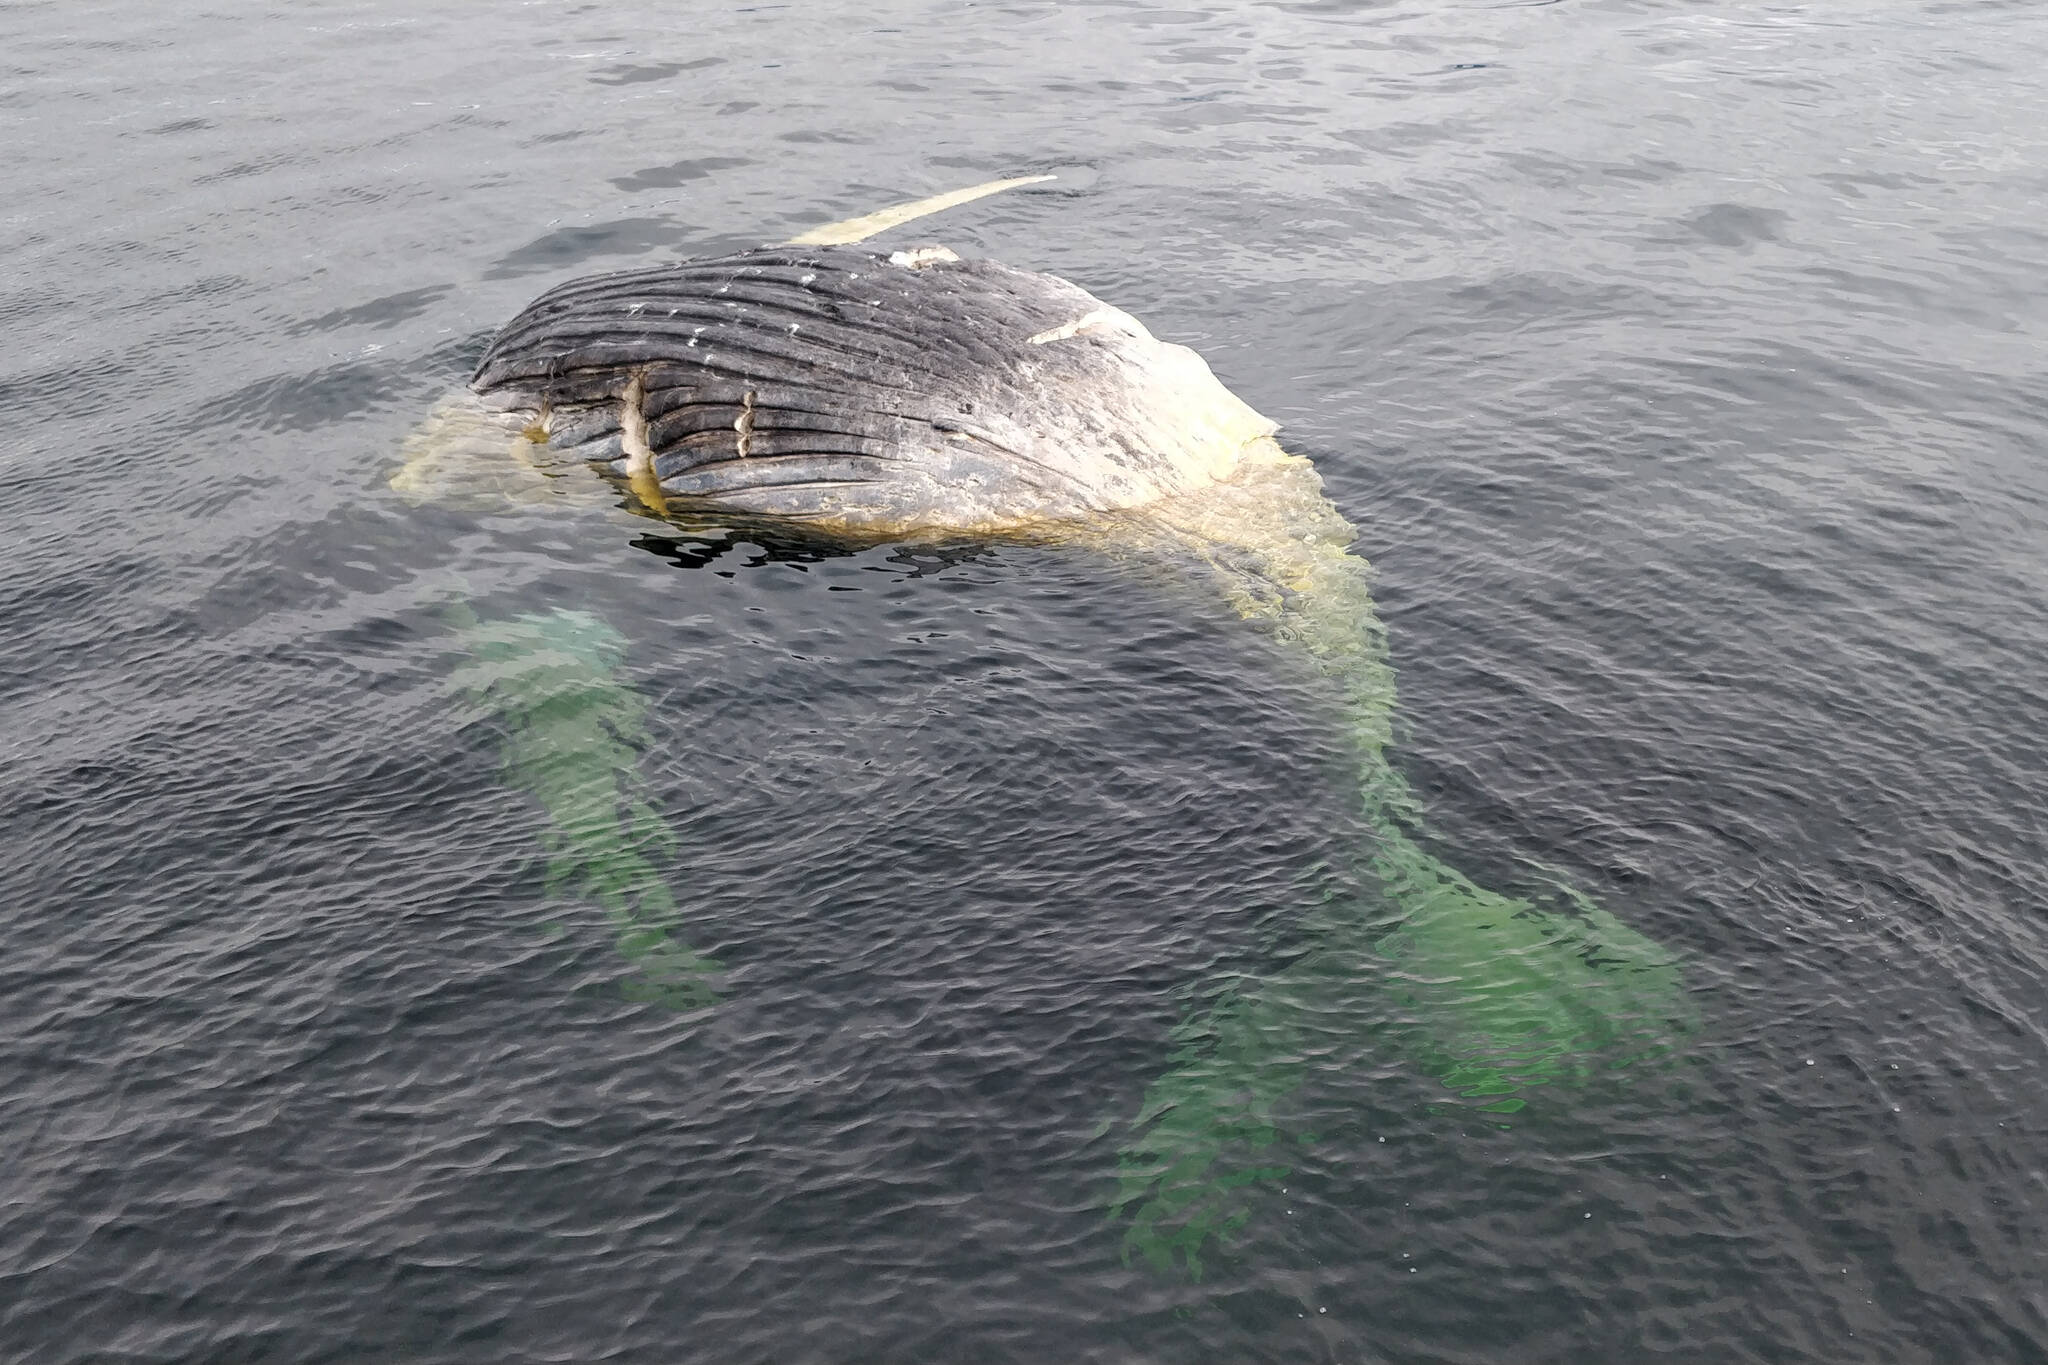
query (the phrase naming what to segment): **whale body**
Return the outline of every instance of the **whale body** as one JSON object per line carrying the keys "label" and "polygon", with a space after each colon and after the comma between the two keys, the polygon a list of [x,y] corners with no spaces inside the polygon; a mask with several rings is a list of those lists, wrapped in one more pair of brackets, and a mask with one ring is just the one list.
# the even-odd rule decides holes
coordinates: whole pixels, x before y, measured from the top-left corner
{"label": "whale body", "polygon": [[659,512],[673,498],[876,534],[934,530],[990,532],[1144,505],[1228,478],[1250,446],[1269,439],[1277,426],[1228,391],[1193,350],[1157,340],[1138,320],[1064,279],[930,247],[884,253],[853,246],[786,246],[576,279],[545,293],[502,329],[483,357],[469,385],[477,398],[555,453],[606,466]]}
{"label": "whale body", "polygon": [[[570,281],[539,297],[492,341],[467,387],[443,399],[409,439],[391,488],[413,500],[543,504],[605,489],[586,464],[623,481],[642,510],[684,521],[736,511],[817,527],[828,539],[995,535],[1069,542],[1210,590],[1310,659],[1327,684],[1354,773],[1375,894],[1314,904],[1294,922],[1289,953],[1266,974],[1237,974],[1176,1028],[1176,1049],[1121,1132],[1112,1208],[1126,1220],[1125,1248],[1199,1276],[1204,1250],[1250,1218],[1253,1199],[1288,1174],[1302,1114],[1291,1097],[1330,1058],[1402,1055],[1497,1123],[1539,1091],[1671,1057],[1697,1025],[1678,956],[1539,867],[1543,900],[1493,891],[1441,858],[1417,797],[1393,759],[1395,682],[1366,564],[1311,461],[1280,449],[1273,424],[1228,391],[1193,351],[1157,340],[1134,318],[1066,280],[928,247],[884,253],[851,244],[920,215],[1044,176],[963,189],[825,227],[786,245]],[[716,963],[688,946],[674,896],[645,850],[673,841],[651,802],[630,796],[646,703],[612,673],[624,643],[587,612],[561,610],[500,623],[466,614],[471,694],[498,707],[509,733],[507,773],[530,787],[553,821],[549,885],[576,888],[605,907],[642,974],[640,997],[693,1008],[716,997]]]}

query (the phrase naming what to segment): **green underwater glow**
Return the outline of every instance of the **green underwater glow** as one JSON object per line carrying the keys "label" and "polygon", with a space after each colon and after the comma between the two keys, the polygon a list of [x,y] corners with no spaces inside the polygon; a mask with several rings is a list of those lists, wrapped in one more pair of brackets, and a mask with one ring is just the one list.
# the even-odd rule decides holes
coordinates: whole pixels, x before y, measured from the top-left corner
{"label": "green underwater glow", "polygon": [[1670,1056],[1695,1025],[1677,956],[1551,877],[1559,910],[1484,888],[1431,852],[1418,800],[1389,758],[1396,691],[1383,628],[1372,609],[1369,565],[1348,551],[1353,532],[1324,495],[1312,465],[1274,449],[1230,485],[1150,514],[1151,527],[1212,570],[1243,615],[1267,620],[1277,638],[1308,653],[1332,687],[1356,769],[1360,813],[1375,837],[1366,864],[1379,893],[1369,905],[1332,900],[1307,912],[1293,928],[1294,950],[1270,973],[1223,983],[1174,1030],[1168,1067],[1149,1087],[1122,1140],[1111,1216],[1126,1219],[1125,1253],[1199,1278],[1205,1253],[1252,1216],[1260,1190],[1292,1169],[1290,1145],[1311,1139],[1289,1131],[1287,1104],[1314,1068],[1395,1057],[1442,1084],[1447,1100],[1498,1122],[1524,1108],[1539,1088],[1587,1081]]}
{"label": "green underwater glow", "polygon": [[[1369,565],[1347,550],[1354,532],[1325,497],[1313,467],[1272,447],[1256,454],[1229,484],[1050,538],[1097,546],[1140,571],[1197,563],[1245,617],[1262,621],[1279,642],[1306,653],[1328,684],[1354,765],[1360,815],[1374,837],[1362,860],[1376,895],[1330,898],[1299,915],[1269,969],[1206,986],[1172,1035],[1170,1058],[1121,1132],[1110,1216],[1123,1222],[1126,1255],[1199,1278],[1205,1257],[1254,1216],[1267,1187],[1289,1175],[1310,1140],[1290,1109],[1311,1075],[1392,1060],[1441,1086],[1445,1105],[1505,1123],[1543,1089],[1632,1074],[1674,1054],[1695,1026],[1677,956],[1545,872],[1543,904],[1483,887],[1434,853],[1418,800],[1390,759],[1396,695],[1384,629],[1372,608]],[[715,1003],[720,965],[682,939],[677,901],[662,871],[678,840],[648,796],[637,766],[647,744],[647,703],[620,676],[624,639],[596,614],[560,609],[486,621],[460,606],[450,613],[464,657],[455,682],[503,728],[503,777],[544,811],[548,894],[601,906],[633,971],[624,993],[682,1011]]]}
{"label": "green underwater glow", "polygon": [[[1084,527],[1042,528],[1030,538],[1089,544],[1130,564],[1205,563],[1242,614],[1270,622],[1275,637],[1309,654],[1333,688],[1356,767],[1360,815],[1375,837],[1366,863],[1380,894],[1369,904],[1327,899],[1295,924],[1293,950],[1267,972],[1217,984],[1172,1033],[1173,1053],[1124,1131],[1110,1217],[1126,1219],[1125,1252],[1199,1278],[1205,1252],[1253,1217],[1261,1188],[1291,1171],[1290,1145],[1314,1140],[1289,1128],[1288,1104],[1313,1071],[1350,1059],[1396,1057],[1439,1082],[1450,1100],[1504,1122],[1542,1088],[1631,1073],[1674,1055],[1697,1026],[1677,956],[1546,872],[1557,909],[1483,887],[1433,853],[1418,800],[1390,759],[1396,696],[1384,629],[1372,608],[1369,565],[1348,551],[1355,532],[1327,498],[1313,466],[1263,437],[1252,441],[1230,481]],[[534,795],[548,813],[548,888],[603,905],[639,975],[632,993],[686,1009],[714,1002],[717,964],[676,938],[677,903],[651,859],[673,856],[675,835],[642,794],[636,759],[644,746],[645,704],[612,674],[624,653],[618,634],[590,613],[557,611],[491,624],[466,616],[464,687],[506,723],[506,780]],[[392,487],[415,497],[448,485],[447,465],[463,489],[477,483],[477,461],[547,479],[531,452],[465,397],[443,405],[416,440]],[[827,226],[794,241],[857,243],[889,227],[1041,176],[996,181]]]}
{"label": "green underwater glow", "polygon": [[660,865],[675,855],[678,838],[646,794],[637,763],[646,744],[646,702],[618,676],[625,642],[605,620],[588,612],[558,609],[499,620],[481,620],[466,606],[450,611],[464,657],[453,678],[459,690],[504,728],[502,775],[509,786],[535,797],[548,821],[540,839],[546,856],[546,894],[600,906],[614,926],[618,951],[634,969],[621,988],[626,997],[686,1011],[715,1002],[719,965],[678,938],[679,907]]}

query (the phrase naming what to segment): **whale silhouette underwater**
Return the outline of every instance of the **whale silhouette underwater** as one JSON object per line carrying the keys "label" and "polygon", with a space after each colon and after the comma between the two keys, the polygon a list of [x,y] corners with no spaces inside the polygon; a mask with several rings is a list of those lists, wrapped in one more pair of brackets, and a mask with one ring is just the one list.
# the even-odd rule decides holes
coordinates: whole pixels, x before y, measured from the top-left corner
{"label": "whale silhouette underwater", "polygon": [[[819,229],[784,245],[572,280],[544,293],[496,335],[466,388],[447,398],[414,436],[393,486],[416,497],[487,484],[513,470],[559,477],[584,465],[622,486],[645,513],[678,518],[728,509],[855,541],[976,537],[1068,543],[1210,583],[1241,613],[1311,658],[1326,679],[1356,770],[1372,903],[1328,902],[1303,913],[1282,966],[1199,993],[1174,1035],[1171,1057],[1120,1132],[1112,1213],[1125,1219],[1128,1252],[1199,1275],[1207,1249],[1253,1214],[1259,1191],[1290,1170],[1288,1102],[1317,1067],[1343,1063],[1330,1032],[1360,992],[1384,992],[1348,1058],[1399,1056],[1441,1083],[1445,1100],[1504,1122],[1541,1088],[1647,1071],[1696,1027],[1676,955],[1538,867],[1523,896],[1486,889],[1440,857],[1409,785],[1392,762],[1395,680],[1352,528],[1325,495],[1314,465],[1277,444],[1274,425],[1221,385],[1201,358],[1066,280],[928,246],[886,252],[856,245],[878,231],[1042,176],[975,186]],[[689,948],[656,862],[676,841],[634,777],[646,707],[611,675],[622,645],[604,621],[561,610],[502,623],[459,614],[473,660],[465,685],[506,722],[506,774],[535,794],[549,814],[550,886],[606,906],[650,996],[687,1008],[715,1001],[717,965]]]}

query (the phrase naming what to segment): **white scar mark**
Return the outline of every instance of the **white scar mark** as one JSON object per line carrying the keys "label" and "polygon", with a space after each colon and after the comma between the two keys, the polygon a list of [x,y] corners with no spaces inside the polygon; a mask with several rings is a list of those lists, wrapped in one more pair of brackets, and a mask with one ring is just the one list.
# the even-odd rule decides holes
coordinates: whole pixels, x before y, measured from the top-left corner
{"label": "white scar mark", "polygon": [[793,238],[785,245],[846,245],[860,242],[892,227],[1011,188],[1055,179],[1051,173],[993,181],[886,208],[860,217],[824,225]]}
{"label": "white scar mark", "polygon": [[890,264],[908,269],[918,269],[928,265],[940,263],[957,263],[961,260],[954,252],[943,246],[932,245],[893,252],[889,258]]}
{"label": "white scar mark", "polygon": [[1040,345],[1070,338],[1088,331],[1107,330],[1120,330],[1123,319],[1127,316],[1119,310],[1105,308],[1093,310],[1077,319],[1033,335],[1027,339],[1027,344]]}

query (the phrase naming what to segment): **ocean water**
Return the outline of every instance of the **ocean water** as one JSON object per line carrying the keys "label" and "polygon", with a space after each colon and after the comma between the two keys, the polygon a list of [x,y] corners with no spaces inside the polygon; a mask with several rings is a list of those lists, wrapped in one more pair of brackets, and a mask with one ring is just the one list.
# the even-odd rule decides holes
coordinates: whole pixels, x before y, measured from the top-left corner
{"label": "ocean water", "polygon": [[[2048,25],[2028,3],[1062,4],[16,4],[0,11],[0,893],[0,1358],[53,1361],[2019,1361],[2048,1359],[2048,695]],[[1354,623],[1385,632],[1397,820],[1359,794],[1359,698],[1184,562],[1049,543],[834,545],[767,524],[653,520],[595,475],[415,504],[389,489],[409,433],[528,299],[573,275],[735,249],[957,185],[1044,171],[1058,177],[892,233],[1066,276],[1191,347],[1314,462],[1376,576]],[[1482,887],[1508,926],[1603,926],[1610,955],[1518,956],[1463,921],[1447,946],[1389,870],[1407,848]],[[1459,1047],[1504,989],[1501,962],[1538,963],[1537,996],[1584,1028],[1491,1090]],[[1603,982],[1643,980],[1651,1047],[1628,1046]]]}

